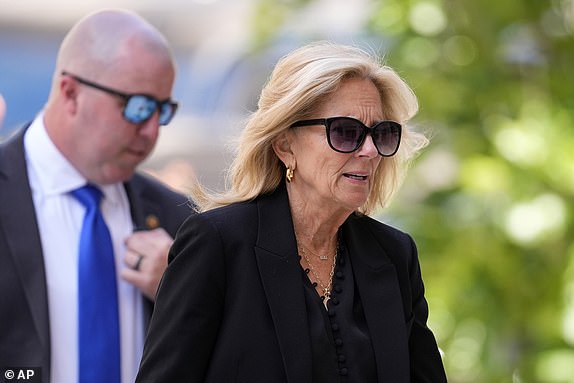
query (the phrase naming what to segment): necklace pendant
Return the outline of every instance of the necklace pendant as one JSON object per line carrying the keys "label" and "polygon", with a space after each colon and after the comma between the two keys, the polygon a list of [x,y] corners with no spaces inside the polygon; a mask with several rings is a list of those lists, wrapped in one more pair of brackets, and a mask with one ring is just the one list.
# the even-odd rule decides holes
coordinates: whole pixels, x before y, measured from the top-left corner
{"label": "necklace pendant", "polygon": [[323,289],[324,293],[323,303],[326,309],[328,310],[328,302],[331,298],[331,292],[329,287]]}
{"label": "necklace pendant", "polygon": [[324,255],[320,255],[320,260],[324,261],[327,260],[328,260],[328,256]]}

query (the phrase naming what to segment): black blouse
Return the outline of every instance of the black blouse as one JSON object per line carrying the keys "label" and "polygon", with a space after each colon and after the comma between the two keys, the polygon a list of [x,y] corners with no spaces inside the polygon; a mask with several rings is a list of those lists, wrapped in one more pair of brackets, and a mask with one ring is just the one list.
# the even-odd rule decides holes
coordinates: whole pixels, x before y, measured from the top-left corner
{"label": "black blouse", "polygon": [[[310,336],[312,347],[312,367],[314,383],[331,383],[335,382],[348,383],[360,382],[362,383],[377,382],[377,373],[374,354],[359,292],[354,280],[354,273],[348,252],[344,244],[340,241],[331,295],[327,310],[309,278],[304,278],[304,285],[305,297]],[[309,271],[302,271],[308,276]]]}

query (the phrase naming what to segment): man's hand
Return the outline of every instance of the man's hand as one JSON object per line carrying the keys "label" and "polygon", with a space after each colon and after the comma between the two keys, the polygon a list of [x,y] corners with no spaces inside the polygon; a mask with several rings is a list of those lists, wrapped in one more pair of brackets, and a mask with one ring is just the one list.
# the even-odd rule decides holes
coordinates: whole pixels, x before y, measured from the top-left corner
{"label": "man's hand", "polygon": [[123,279],[137,287],[149,299],[154,300],[162,276],[167,266],[168,251],[173,242],[173,238],[162,228],[146,231],[136,231],[125,240],[127,250],[123,261],[129,266],[121,271],[121,275]]}

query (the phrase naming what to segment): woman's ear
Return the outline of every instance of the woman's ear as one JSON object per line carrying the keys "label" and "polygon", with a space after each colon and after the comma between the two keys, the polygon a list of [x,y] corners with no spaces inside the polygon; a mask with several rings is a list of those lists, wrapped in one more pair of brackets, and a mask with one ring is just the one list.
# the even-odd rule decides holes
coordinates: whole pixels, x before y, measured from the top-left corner
{"label": "woman's ear", "polygon": [[279,159],[287,166],[293,162],[294,162],[294,155],[291,147],[292,137],[292,131],[285,131],[278,136],[272,143],[273,150]]}

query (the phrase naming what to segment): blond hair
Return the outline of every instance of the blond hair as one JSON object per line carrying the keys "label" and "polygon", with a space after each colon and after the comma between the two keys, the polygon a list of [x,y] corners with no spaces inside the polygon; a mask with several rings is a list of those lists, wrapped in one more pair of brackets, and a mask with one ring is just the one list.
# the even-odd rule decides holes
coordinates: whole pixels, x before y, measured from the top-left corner
{"label": "blond hair", "polygon": [[403,181],[409,160],[429,142],[424,135],[409,130],[406,126],[407,121],[415,115],[418,109],[417,99],[413,92],[394,70],[380,63],[376,57],[356,47],[325,42],[317,42],[296,49],[279,60],[261,93],[256,111],[251,114],[238,142],[237,153],[228,172],[228,189],[221,194],[207,195],[200,189],[193,190],[192,194],[201,211],[233,203],[251,200],[261,195],[272,192],[281,184],[286,169],[272,148],[273,141],[296,121],[309,118],[315,109],[348,78],[363,78],[371,80],[380,92],[384,119],[398,121],[403,127],[401,146],[395,156],[383,158],[374,176],[373,188],[368,199],[359,211],[367,214],[378,206],[384,207]]}

